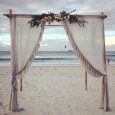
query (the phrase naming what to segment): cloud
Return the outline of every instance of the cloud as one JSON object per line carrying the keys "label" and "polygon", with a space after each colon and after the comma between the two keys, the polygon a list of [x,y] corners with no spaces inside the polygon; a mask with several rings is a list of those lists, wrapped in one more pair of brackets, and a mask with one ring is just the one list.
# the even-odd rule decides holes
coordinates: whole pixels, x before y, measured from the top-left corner
{"label": "cloud", "polygon": [[[55,40],[57,39],[53,40],[55,39],[49,39],[41,42],[41,46],[39,50],[42,51],[65,51],[72,50],[72,48],[70,42],[66,40],[61,39]],[[66,45],[66,50],[65,48]]]}
{"label": "cloud", "polygon": [[[64,34],[65,36],[66,33],[63,27],[61,26],[52,26],[54,27],[50,26],[46,26],[44,32],[44,34],[62,34],[60,35]],[[59,24],[59,23],[58,22],[58,24]],[[61,24],[60,23],[60,25],[61,25]]]}
{"label": "cloud", "polygon": [[[38,14],[51,12],[55,13],[59,13],[60,11],[64,10],[68,12],[72,11],[72,10],[76,9],[76,12],[74,13],[81,14],[87,14],[98,15],[102,13],[100,12],[104,12],[107,16],[107,17],[105,20],[105,31],[115,31],[115,15],[114,10],[115,12],[115,5],[114,7],[115,1],[115,0],[110,0],[112,1],[106,0],[81,0],[57,0],[59,1],[51,0],[17,0],[0,0],[0,36],[2,36],[4,34],[10,34],[10,26],[9,19],[5,16],[2,15],[5,14],[6,14],[11,7],[13,11],[13,13],[30,14]],[[53,37],[53,32],[55,35],[59,34],[64,35],[65,33],[60,30],[62,29],[57,29],[58,31],[54,30],[56,29],[49,28],[51,29],[47,29],[44,33],[48,35],[45,36],[51,35],[52,39]],[[110,37],[109,41],[111,41],[112,37]],[[109,36],[113,36],[113,34],[110,34]],[[107,36],[105,37],[108,37],[108,35]],[[52,35],[51,33],[52,31]],[[113,45],[112,47],[114,47]],[[49,38],[50,40],[50,37]],[[48,45],[49,47],[49,44]]]}
{"label": "cloud", "polygon": [[0,51],[9,51],[11,46],[10,43],[11,42],[1,42],[0,40]]}
{"label": "cloud", "polygon": [[107,36],[105,40],[105,42],[106,46],[113,45],[115,45],[115,35],[113,36]]}
{"label": "cloud", "polygon": [[12,44],[9,42],[0,41],[0,45],[6,46],[10,46]]}
{"label": "cloud", "polygon": [[[18,0],[20,1],[13,0],[7,1],[9,0],[1,0],[0,3],[0,14],[7,13],[8,11],[8,9],[12,8],[14,13],[38,13],[40,14],[44,12],[47,13],[51,11],[51,12],[58,13],[63,10],[68,11],[68,12],[73,10],[76,9],[78,14],[99,14],[103,11],[104,12],[108,15],[108,17],[105,21],[105,26],[107,29],[105,30],[115,30],[115,15],[114,10],[115,12],[115,6],[114,8],[115,1],[113,0],[111,0],[111,2],[107,0],[91,0],[85,1],[87,0],[82,0],[82,3],[81,0],[58,0],[58,2],[57,2],[54,0],[44,0],[46,1],[40,0]],[[3,19],[3,15],[2,17],[1,17]],[[6,21],[5,19],[5,21],[4,24]],[[1,21],[3,22],[3,20]]]}
{"label": "cloud", "polygon": [[107,46],[106,47],[106,51],[115,51],[115,45],[109,45]]}
{"label": "cloud", "polygon": [[115,51],[115,35],[113,36],[107,36],[105,40],[106,50],[109,51]]}

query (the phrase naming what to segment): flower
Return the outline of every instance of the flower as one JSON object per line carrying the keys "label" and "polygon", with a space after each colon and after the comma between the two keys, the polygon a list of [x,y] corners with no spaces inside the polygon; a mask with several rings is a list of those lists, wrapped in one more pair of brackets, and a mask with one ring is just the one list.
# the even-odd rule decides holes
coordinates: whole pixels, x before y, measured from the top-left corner
{"label": "flower", "polygon": [[31,20],[27,22],[30,24],[31,28],[36,27],[38,27],[40,23],[44,22],[48,22],[50,24],[54,21],[58,22],[65,21],[69,21],[70,25],[72,23],[79,23],[77,24],[81,27],[84,27],[84,25],[86,22],[86,21],[80,18],[80,19],[76,16],[78,15],[70,15],[70,13],[72,13],[76,10],[73,11],[69,13],[67,13],[64,11],[60,12],[60,14],[56,14],[49,12],[51,13],[39,15],[35,16],[33,16]]}

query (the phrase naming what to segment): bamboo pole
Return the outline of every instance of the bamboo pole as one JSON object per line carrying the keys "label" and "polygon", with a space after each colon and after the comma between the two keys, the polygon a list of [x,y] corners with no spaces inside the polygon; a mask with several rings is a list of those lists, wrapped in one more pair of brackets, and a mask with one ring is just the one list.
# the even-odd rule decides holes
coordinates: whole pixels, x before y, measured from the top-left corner
{"label": "bamboo pole", "polygon": [[[11,110],[11,104],[12,96],[12,92],[11,90],[10,101],[9,110]],[[9,17],[13,16],[12,15],[12,9],[9,9]],[[10,53],[10,55],[11,55],[11,54]]]}
{"label": "bamboo pole", "polygon": [[[105,42],[105,33],[103,33],[103,37],[104,47],[104,52],[103,56],[105,65],[107,66],[106,61],[106,55]],[[101,12],[101,16],[103,17],[104,16],[104,12]],[[104,27],[102,28],[104,29]],[[105,30],[103,30],[103,31],[104,31]]]}
{"label": "bamboo pole", "polygon": [[22,91],[22,78],[20,78],[20,91]]}
{"label": "bamboo pole", "polygon": [[9,12],[8,17],[11,18],[12,16],[12,9],[9,9]]}
{"label": "bamboo pole", "polygon": [[85,90],[87,90],[87,71],[85,71]]}
{"label": "bamboo pole", "polygon": [[9,9],[9,15],[11,18],[12,14],[12,9]]}
{"label": "bamboo pole", "polygon": [[[13,16],[18,16],[22,17],[20,16],[24,17],[22,16],[26,17],[31,18],[31,16],[41,16],[43,14],[13,14]],[[103,15],[77,15],[77,17],[88,17],[86,16],[94,18],[96,17],[100,17],[107,18],[107,16],[105,15],[101,16]],[[3,15],[9,17],[9,14],[5,14]]]}
{"label": "bamboo pole", "polygon": [[[106,78],[106,82],[104,83],[104,76],[102,77],[102,97],[101,97],[101,100],[102,102],[101,103],[102,103],[102,105],[104,105],[104,106],[101,106],[101,108],[100,109],[104,109],[104,111],[109,111],[111,109],[109,108],[109,94],[108,94],[108,77]],[[104,32],[104,22],[103,22],[103,42],[104,42],[104,53],[103,53],[104,63],[106,67],[107,67],[107,63],[106,63],[105,32]],[[103,12],[101,12],[102,18],[104,16],[104,13]],[[104,18],[103,18],[104,19]],[[106,68],[107,69],[107,68]],[[107,70],[106,70],[107,71]],[[105,93],[106,92],[106,93]]]}
{"label": "bamboo pole", "polygon": [[53,24],[49,25],[51,24],[47,25],[44,26],[63,26],[61,24],[59,25]]}

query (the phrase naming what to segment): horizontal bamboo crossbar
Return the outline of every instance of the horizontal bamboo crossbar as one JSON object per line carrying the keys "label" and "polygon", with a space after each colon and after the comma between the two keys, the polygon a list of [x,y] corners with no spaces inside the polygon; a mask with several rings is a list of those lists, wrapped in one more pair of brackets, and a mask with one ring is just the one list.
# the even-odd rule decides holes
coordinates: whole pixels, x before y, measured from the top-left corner
{"label": "horizontal bamboo crossbar", "polygon": [[51,24],[49,25],[44,25],[47,26],[63,26],[61,25]]}
{"label": "horizontal bamboo crossbar", "polygon": [[[10,18],[12,16],[22,17],[31,18],[33,16],[42,16],[38,14],[11,14],[13,15],[8,14],[4,14],[4,16],[6,16]],[[103,19],[107,18],[107,15],[75,15],[78,17],[88,17],[97,18],[95,17],[103,18]],[[57,13],[57,15],[58,15],[58,14]]]}
{"label": "horizontal bamboo crossbar", "polygon": [[[10,18],[14,16],[20,17],[24,17],[23,18],[25,17],[28,18],[32,18],[32,16],[41,16],[43,14],[39,15],[41,14],[14,14],[12,13],[12,9],[9,9],[9,14],[4,14],[4,16],[6,16]],[[104,19],[108,17],[107,16],[106,14],[105,16],[103,12],[101,12],[101,15],[78,15],[76,14],[77,17],[87,17],[98,18],[96,17]],[[56,15],[58,15],[57,13]],[[72,16],[72,15],[71,14],[71,16]]]}

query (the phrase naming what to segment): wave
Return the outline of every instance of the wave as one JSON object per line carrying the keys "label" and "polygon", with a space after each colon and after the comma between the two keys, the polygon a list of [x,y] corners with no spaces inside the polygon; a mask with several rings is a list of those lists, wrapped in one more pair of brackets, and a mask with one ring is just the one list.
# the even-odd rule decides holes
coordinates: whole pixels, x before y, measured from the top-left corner
{"label": "wave", "polygon": [[[60,63],[65,64],[72,64],[76,63],[74,64],[79,64],[80,62],[78,58],[74,53],[73,51],[39,51],[35,57],[34,62],[37,63],[43,64],[47,63],[46,64],[48,63],[51,64],[49,63],[53,64],[57,63],[58,65],[59,63],[62,64]],[[6,62],[11,61],[10,52],[8,51],[0,51],[0,62]],[[108,51],[110,52],[106,52],[106,58],[109,59],[110,59],[110,63],[115,64],[115,51]]]}

